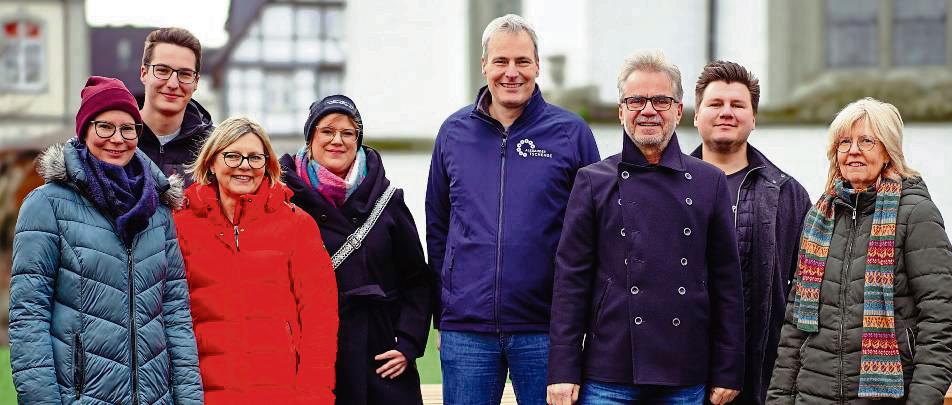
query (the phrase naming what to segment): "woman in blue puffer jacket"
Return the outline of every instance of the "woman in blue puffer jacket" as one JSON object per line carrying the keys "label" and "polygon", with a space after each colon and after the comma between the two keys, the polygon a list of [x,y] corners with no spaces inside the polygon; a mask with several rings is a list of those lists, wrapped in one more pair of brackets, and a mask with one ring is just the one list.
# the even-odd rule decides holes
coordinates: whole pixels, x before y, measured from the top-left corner
{"label": "woman in blue puffer jacket", "polygon": [[76,122],[77,138],[48,149],[38,160],[38,171],[47,183],[27,196],[19,213],[14,241],[9,330],[13,376],[20,403],[39,404],[95,403],[122,404],[201,404],[203,397],[183,263],[170,210],[182,201],[181,179],[167,179],[142,152],[136,150],[142,123],[135,100],[120,80],[93,76],[86,84]]}

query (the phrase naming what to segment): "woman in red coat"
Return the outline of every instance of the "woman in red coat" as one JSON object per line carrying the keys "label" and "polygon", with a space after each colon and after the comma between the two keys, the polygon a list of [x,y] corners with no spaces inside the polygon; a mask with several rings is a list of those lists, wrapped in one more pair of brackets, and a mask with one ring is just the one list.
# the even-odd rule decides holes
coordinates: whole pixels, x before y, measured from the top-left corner
{"label": "woman in red coat", "polygon": [[334,369],[338,320],[335,276],[318,229],[312,218],[289,202],[292,192],[279,180],[280,170],[268,137],[260,126],[246,118],[232,118],[223,122],[208,138],[191,169],[195,183],[187,189],[185,207],[174,216],[186,268],[206,404],[260,403],[283,404],[294,403],[333,404]]}

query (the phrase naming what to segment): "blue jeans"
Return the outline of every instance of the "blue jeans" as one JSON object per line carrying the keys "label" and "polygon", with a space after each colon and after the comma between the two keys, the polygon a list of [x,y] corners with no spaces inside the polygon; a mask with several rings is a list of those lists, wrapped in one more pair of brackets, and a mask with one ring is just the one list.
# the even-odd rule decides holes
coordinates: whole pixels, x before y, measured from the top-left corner
{"label": "blue jeans", "polygon": [[546,379],[549,345],[549,336],[543,333],[521,333],[507,334],[440,331],[440,353],[443,381],[443,399],[445,405],[496,405],[500,403],[508,372],[517,401],[521,405],[546,405]]}
{"label": "blue jeans", "polygon": [[644,404],[657,405],[702,405],[705,398],[705,385],[681,386],[633,385],[614,384],[590,381],[586,381],[581,388],[579,404],[584,405]]}

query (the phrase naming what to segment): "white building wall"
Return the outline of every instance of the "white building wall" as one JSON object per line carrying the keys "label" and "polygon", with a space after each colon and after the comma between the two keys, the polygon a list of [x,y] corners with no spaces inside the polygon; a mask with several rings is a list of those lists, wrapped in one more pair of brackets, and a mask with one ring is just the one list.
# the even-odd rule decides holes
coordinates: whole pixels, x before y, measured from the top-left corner
{"label": "white building wall", "polygon": [[[63,3],[55,2],[4,2],[0,3],[0,18],[21,16],[41,21],[45,45],[44,76],[46,80],[45,88],[37,92],[18,92],[0,95],[0,113],[18,112],[35,116],[62,116],[69,115],[65,99],[67,78],[64,74],[64,66],[88,73],[88,60],[84,65],[76,66],[83,61],[70,61],[69,65],[65,59],[66,50],[64,26],[65,11]],[[86,46],[85,44],[71,44],[73,45]]]}
{"label": "white building wall", "polygon": [[385,0],[348,1],[346,8],[345,48],[346,58],[344,93],[352,97],[360,109],[368,138],[383,137],[434,137],[440,125],[447,116],[475,98],[475,89],[467,88],[467,63],[480,63],[467,57],[467,4],[465,0],[430,1],[426,0],[405,0],[397,2]]}
{"label": "white building wall", "polygon": [[767,11],[767,0],[752,0],[743,2],[735,1],[718,1],[717,22],[716,34],[718,39],[716,47],[716,58],[736,62],[744,66],[758,77],[761,83],[761,92],[760,105],[767,105],[770,101],[768,87],[763,84],[769,82],[768,50]]}
{"label": "white building wall", "polygon": [[564,55],[566,59],[564,70],[564,86],[569,87],[578,87],[592,84],[589,59],[591,54],[591,48],[588,44],[591,22],[588,17],[590,5],[589,0],[523,0],[523,16],[533,25],[539,38],[541,73],[537,82],[544,91],[553,84],[549,66],[547,66],[548,58],[555,55]]}

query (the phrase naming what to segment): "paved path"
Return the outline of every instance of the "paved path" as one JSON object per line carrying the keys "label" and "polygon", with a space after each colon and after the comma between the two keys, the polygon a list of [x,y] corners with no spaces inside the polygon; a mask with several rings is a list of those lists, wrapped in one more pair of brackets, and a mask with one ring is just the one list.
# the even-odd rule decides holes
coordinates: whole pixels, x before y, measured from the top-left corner
{"label": "paved path", "polygon": [[[442,394],[442,386],[439,384],[423,384],[421,386],[424,405],[443,405]],[[502,397],[501,405],[515,405],[516,403],[515,397],[512,388],[511,384],[507,384]]]}

